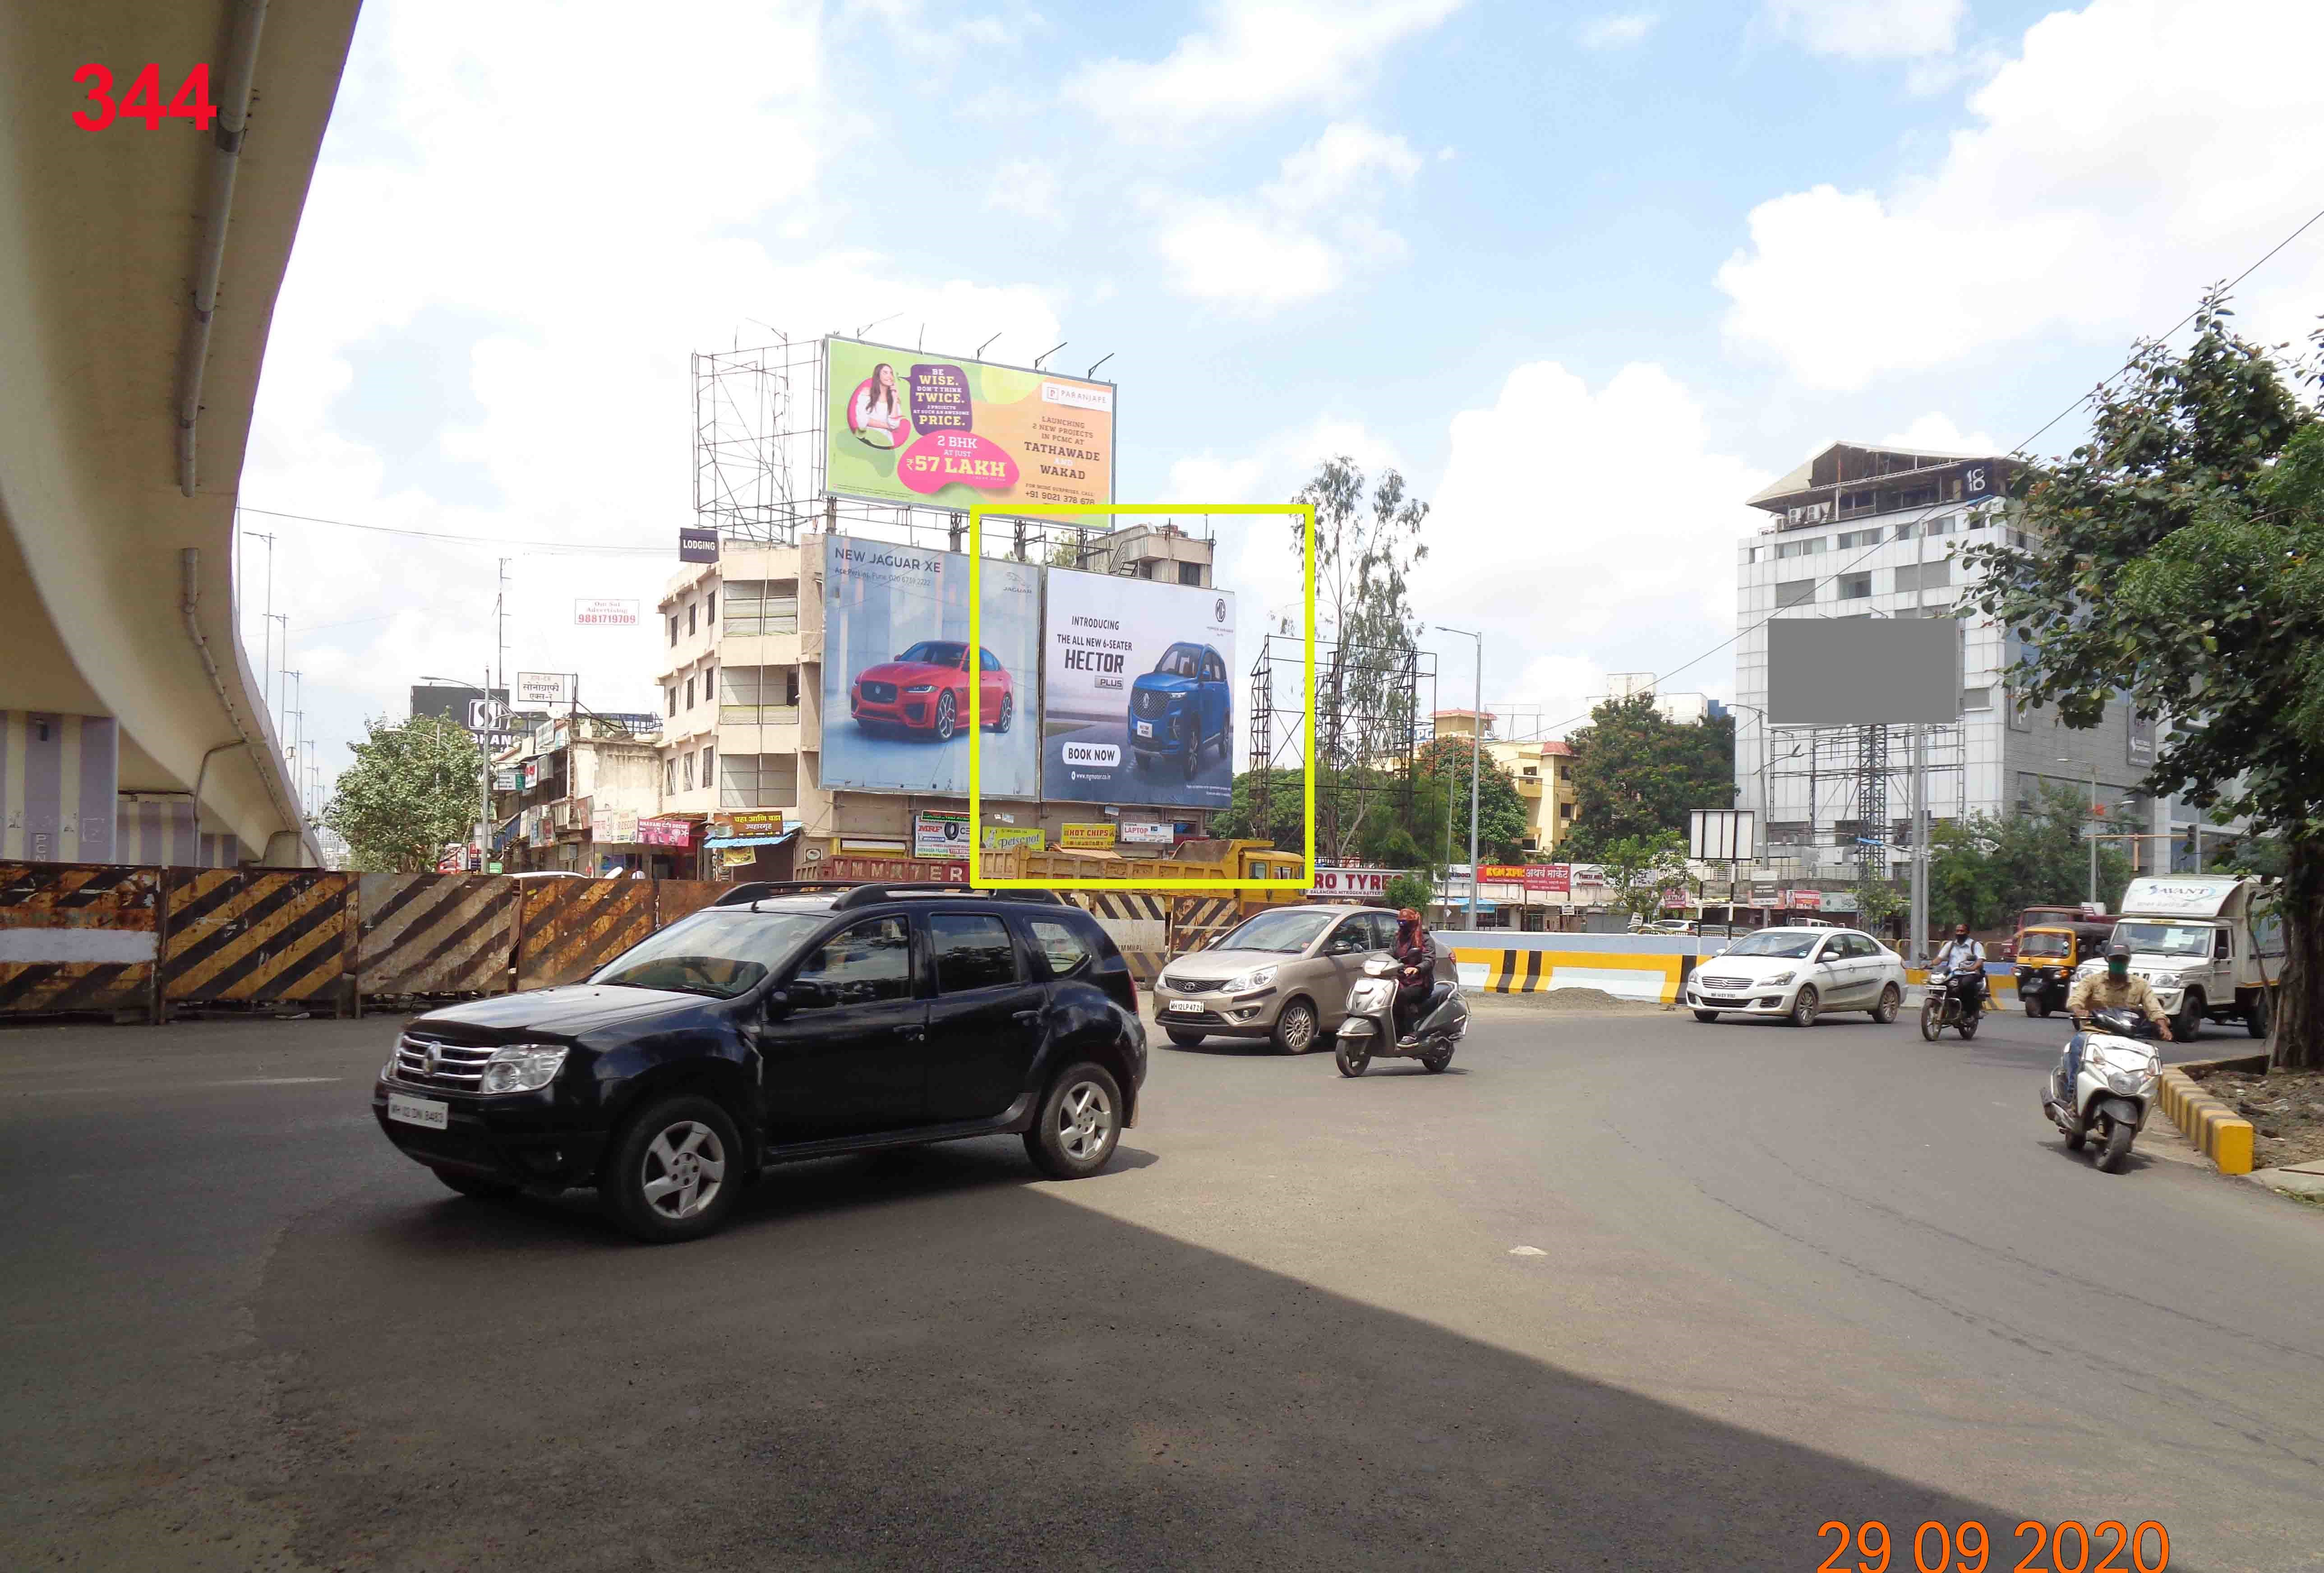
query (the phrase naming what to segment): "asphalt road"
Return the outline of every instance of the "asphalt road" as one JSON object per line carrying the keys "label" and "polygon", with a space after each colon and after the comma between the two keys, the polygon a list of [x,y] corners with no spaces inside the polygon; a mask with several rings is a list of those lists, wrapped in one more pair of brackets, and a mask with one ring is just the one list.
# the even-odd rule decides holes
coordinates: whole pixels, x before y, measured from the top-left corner
{"label": "asphalt road", "polygon": [[2207,1172],[2163,1126],[2117,1177],[2066,1155],[2034,1106],[2053,1027],[2002,1016],[1972,1044],[1923,1044],[1912,1025],[1700,1026],[1682,1013],[1557,1016],[1494,1000],[1445,1076],[1393,1064],[1343,1081],[1327,1057],[1157,1048],[1146,1118],[1107,1174],[1077,1183],[1040,1182],[1005,1139],[779,1172],[726,1235],[677,1249],[627,1245],[586,1203],[455,1199],[377,1136],[365,1100],[393,1020],[0,1032],[0,1188],[7,1356],[0,1418],[0,1566],[111,1568],[1551,1568],[1814,1569],[1833,1549],[1826,1521],[1885,1522],[1904,1569],[1914,1525],[1982,1522],[2004,1570],[2033,1546],[2020,1521],[2159,1521],[2175,1568],[2324,1568],[2324,1214]]}

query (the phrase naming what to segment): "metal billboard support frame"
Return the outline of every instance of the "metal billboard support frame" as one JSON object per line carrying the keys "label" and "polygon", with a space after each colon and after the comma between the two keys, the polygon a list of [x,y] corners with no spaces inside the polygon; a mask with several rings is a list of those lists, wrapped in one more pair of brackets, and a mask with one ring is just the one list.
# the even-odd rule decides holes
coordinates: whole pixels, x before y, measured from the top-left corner
{"label": "metal billboard support frame", "polygon": [[[1305,519],[1304,592],[1306,606],[1305,648],[1309,671],[1314,670],[1315,643],[1314,634],[1316,593],[1314,510],[1312,504],[1106,504],[1049,505],[1044,514],[1078,517],[1127,514],[1296,514]],[[968,686],[970,888],[980,889],[1121,889],[1122,880],[991,879],[983,874],[982,850],[982,683],[970,683]],[[1310,769],[1305,783],[1304,874],[1296,878],[1204,881],[1204,889],[1305,890],[1314,888],[1316,864],[1315,772]],[[976,503],[969,511],[970,611],[970,649],[981,649],[982,532],[986,509]],[[1311,707],[1305,724],[1306,753],[1312,760],[1315,752],[1314,717]]]}

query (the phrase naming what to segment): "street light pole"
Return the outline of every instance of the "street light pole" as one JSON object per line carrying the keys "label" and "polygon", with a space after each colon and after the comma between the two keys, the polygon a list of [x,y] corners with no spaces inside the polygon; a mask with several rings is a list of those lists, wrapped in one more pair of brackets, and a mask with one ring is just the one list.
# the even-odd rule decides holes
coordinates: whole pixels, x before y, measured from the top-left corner
{"label": "street light pole", "polygon": [[1480,783],[1483,717],[1481,707],[1481,632],[1450,628],[1439,623],[1439,630],[1469,637],[1476,641],[1474,705],[1472,713],[1471,807],[1469,843],[1468,925],[1470,933],[1477,931]]}
{"label": "street light pole", "polygon": [[[488,861],[491,838],[491,731],[489,727],[476,733],[480,755],[478,837],[476,843],[478,853],[478,871],[482,872],[484,864]],[[466,688],[480,695],[489,706],[493,700],[490,685],[491,671],[488,665],[484,671],[485,685],[468,685],[462,680],[438,676],[423,676],[423,681]]]}
{"label": "street light pole", "polygon": [[[2089,809],[2089,824],[2085,832],[2089,847],[2089,886],[2088,901],[2094,906],[2098,902],[2098,841],[2095,827],[2099,817],[2098,768],[2093,761],[2089,767],[2090,773]],[[2076,762],[2067,757],[2053,757],[2055,762],[2070,763]]]}

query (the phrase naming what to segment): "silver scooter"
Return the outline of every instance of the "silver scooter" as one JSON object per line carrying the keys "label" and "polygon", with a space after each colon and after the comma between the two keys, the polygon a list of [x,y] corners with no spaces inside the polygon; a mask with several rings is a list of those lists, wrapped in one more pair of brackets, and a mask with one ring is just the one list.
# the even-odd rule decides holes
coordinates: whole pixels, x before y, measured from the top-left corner
{"label": "silver scooter", "polygon": [[1338,1028],[1335,1061],[1343,1077],[1360,1077],[1373,1058],[1416,1057],[1431,1073],[1445,1071],[1468,1025],[1469,1012],[1450,958],[1440,959],[1439,981],[1425,1004],[1409,1044],[1399,1043],[1395,1027],[1395,1001],[1401,964],[1388,954],[1376,954],[1365,960],[1361,975],[1352,983],[1345,1004],[1345,1017]]}
{"label": "silver scooter", "polygon": [[2139,1039],[2153,1037],[2154,1029],[2140,1012],[2104,1008],[2092,1010],[2074,1089],[2063,1087],[2063,1053],[2043,1085],[2043,1109],[2065,1137],[2068,1150],[2080,1151],[2095,1136],[2094,1166],[2108,1173],[2120,1168],[2150,1110],[2159,1078],[2159,1052]]}

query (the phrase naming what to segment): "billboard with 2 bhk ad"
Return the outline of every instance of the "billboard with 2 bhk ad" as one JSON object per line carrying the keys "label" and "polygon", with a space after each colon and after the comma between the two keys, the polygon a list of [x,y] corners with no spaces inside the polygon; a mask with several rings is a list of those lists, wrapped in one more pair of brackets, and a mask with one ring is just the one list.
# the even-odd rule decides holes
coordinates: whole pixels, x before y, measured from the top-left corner
{"label": "billboard with 2 bhk ad", "polygon": [[825,340],[825,487],[833,493],[867,501],[963,510],[976,502],[1013,514],[1039,515],[1042,504],[1093,504],[1112,502],[1115,389],[1111,383],[834,337]]}
{"label": "billboard with 2 bhk ad", "polygon": [[1223,809],[1231,800],[1235,733],[1234,597],[1229,592],[1053,568],[1048,574],[1043,658],[1046,704],[1042,730],[1045,796],[1049,799]]}
{"label": "billboard with 2 bhk ad", "polygon": [[822,773],[825,786],[880,791],[965,795],[968,782],[969,681],[981,682],[982,791],[990,797],[1033,798],[1038,795],[1040,758],[1037,681],[1040,630],[1040,569],[1029,565],[989,559],[982,566],[982,660],[972,662],[968,645],[970,562],[964,555],[835,535],[825,538],[825,634]]}

